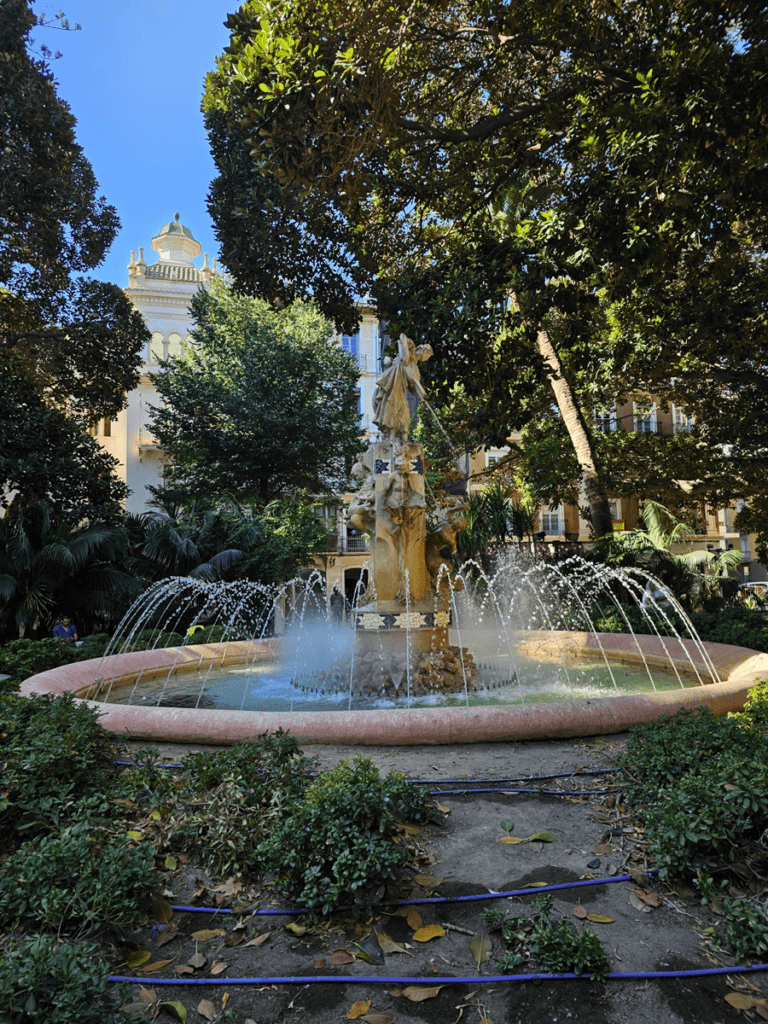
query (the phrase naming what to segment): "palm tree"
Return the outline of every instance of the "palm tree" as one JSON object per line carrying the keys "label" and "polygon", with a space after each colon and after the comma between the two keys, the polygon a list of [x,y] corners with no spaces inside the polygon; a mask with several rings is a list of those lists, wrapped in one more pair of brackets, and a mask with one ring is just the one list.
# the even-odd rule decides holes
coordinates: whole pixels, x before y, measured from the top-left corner
{"label": "palm tree", "polygon": [[662,578],[678,597],[689,597],[697,590],[700,601],[721,595],[724,581],[731,578],[729,574],[741,567],[742,557],[740,550],[715,551],[692,549],[676,555],[669,550],[671,545],[686,543],[696,532],[661,504],[652,500],[646,500],[642,514],[643,528],[614,534],[612,546],[622,554],[632,557],[641,565]]}
{"label": "palm tree", "polygon": [[55,525],[45,502],[14,508],[0,523],[0,634],[18,638],[40,628],[49,630],[57,613],[68,612],[83,633],[92,628],[95,622],[105,623],[115,620],[143,588],[143,584],[129,573],[121,563],[128,550],[127,536],[122,528],[104,524],[73,528],[65,523]]}

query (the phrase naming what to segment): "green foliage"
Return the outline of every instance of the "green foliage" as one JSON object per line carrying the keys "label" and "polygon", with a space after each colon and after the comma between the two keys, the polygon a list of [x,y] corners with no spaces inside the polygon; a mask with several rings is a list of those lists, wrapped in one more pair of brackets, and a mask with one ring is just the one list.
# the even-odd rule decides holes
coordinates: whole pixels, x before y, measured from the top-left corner
{"label": "green foliage", "polygon": [[37,935],[0,957],[0,1017],[9,1024],[25,1024],[37,1021],[49,1024],[129,1024],[143,1020],[141,1015],[124,1013],[119,1009],[130,1001],[130,986],[126,984],[116,986],[108,981],[109,971],[96,955],[96,948],[87,944],[62,942],[54,937]]}
{"label": "green foliage", "polygon": [[747,899],[733,899],[727,898],[722,901],[723,922],[719,930],[723,942],[733,955],[737,963],[742,963],[750,956],[758,958],[763,961],[768,953],[768,915],[763,907],[754,907]]}
{"label": "green foliage", "polygon": [[185,640],[183,635],[174,631],[166,631],[155,629],[145,629],[140,631],[120,645],[119,652],[122,653],[182,646]]}
{"label": "green foliage", "polygon": [[739,646],[768,653],[768,618],[758,610],[749,609],[735,604],[716,613],[700,612],[691,615],[691,619],[702,640]]}
{"label": "green foliage", "polygon": [[0,733],[2,737],[3,757],[0,763],[0,831],[7,837],[29,839],[55,829],[75,816],[80,800],[99,797],[109,790],[114,751],[111,738],[99,724],[97,712],[67,694],[60,697],[41,695],[24,698],[9,696],[0,699]]}
{"label": "green foliage", "polygon": [[768,729],[768,680],[761,680],[752,686],[746,699],[743,711],[739,712],[732,712],[728,714],[728,718],[735,718],[756,727]]}
{"label": "green foliage", "polygon": [[639,804],[646,826],[650,850],[665,873],[671,869],[686,876],[711,872],[736,860],[742,851],[753,849],[761,861],[765,855],[757,844],[768,825],[768,735],[764,728],[738,716],[715,719],[707,709],[687,710],[634,731],[617,762],[627,772],[626,798]]}
{"label": "green foliage", "polygon": [[353,360],[332,342],[332,326],[311,305],[298,303],[276,312],[263,301],[238,295],[219,281],[209,290],[196,293],[191,307],[196,326],[187,354],[170,360],[154,378],[164,406],[154,412],[154,430],[165,451],[173,458],[177,492],[187,498],[229,493],[238,498],[256,498],[262,507],[281,493],[307,491],[317,494],[332,491],[343,483],[360,441],[356,396],[358,369]]}
{"label": "green foliage", "polygon": [[410,859],[410,853],[403,843],[394,842],[397,825],[402,821],[422,821],[430,816],[424,791],[406,781],[400,773],[390,773],[383,780],[369,758],[357,757],[351,764],[343,760],[333,769],[320,775],[301,797],[290,806],[288,815],[264,840],[256,851],[256,862],[276,875],[279,881],[302,906],[328,913],[343,903],[365,899],[366,893],[393,878]]}
{"label": "green foliage", "polygon": [[141,349],[150,336],[142,317],[118,286],[78,276],[99,266],[120,227],[116,211],[100,196],[91,165],[76,140],[76,121],[68,106],[58,95],[54,77],[45,60],[32,55],[29,34],[37,19],[26,0],[4,2],[0,34],[0,230],[0,370],[4,386],[0,417],[0,477],[4,481],[0,507],[38,500],[51,501],[57,515],[75,523],[113,512],[126,490],[113,476],[114,462],[81,428],[101,416],[115,416],[125,405],[125,394],[137,385]]}
{"label": "green foliage", "polygon": [[5,861],[0,878],[0,924],[7,926],[17,920],[38,927],[53,927],[58,933],[102,931],[105,926],[125,925],[137,922],[145,912],[146,900],[157,886],[153,860],[155,849],[147,845],[132,846],[126,838],[109,841],[104,834],[105,819],[98,823],[90,819],[81,800],[77,806],[77,822],[25,843]]}
{"label": "green foliage", "polygon": [[11,680],[3,685],[10,689],[17,689],[20,682],[34,675],[73,661],[75,648],[71,642],[58,638],[47,638],[39,640],[21,639],[11,641],[0,647],[0,674],[11,675]]}
{"label": "green foliage", "polygon": [[287,816],[294,801],[299,799],[306,788],[314,762],[302,755],[295,738],[280,731],[273,734],[266,733],[247,743],[235,744],[223,751],[194,753],[183,760],[185,774],[176,782],[169,780],[167,773],[156,772],[146,751],[139,752],[138,759],[148,762],[146,767],[127,772],[120,780],[121,791],[131,799],[143,794],[152,806],[173,808],[162,838],[169,850],[192,853],[203,866],[218,872],[242,872],[253,862],[257,847]]}
{"label": "green foliage", "polygon": [[608,972],[608,962],[603,944],[593,931],[587,928],[579,934],[571,922],[563,921],[556,925],[551,922],[549,915],[553,898],[548,894],[533,901],[538,910],[534,917],[534,931],[531,948],[543,968],[553,973],[571,972],[577,974],[587,973],[592,980],[604,981]]}
{"label": "green foliage", "polygon": [[83,633],[95,620],[116,621],[141,591],[143,585],[119,564],[127,552],[127,535],[120,527],[101,523],[73,527],[64,522],[55,523],[48,504],[43,502],[14,508],[9,515],[0,520],[0,633],[12,638],[46,625],[49,632],[57,612],[69,614]]}

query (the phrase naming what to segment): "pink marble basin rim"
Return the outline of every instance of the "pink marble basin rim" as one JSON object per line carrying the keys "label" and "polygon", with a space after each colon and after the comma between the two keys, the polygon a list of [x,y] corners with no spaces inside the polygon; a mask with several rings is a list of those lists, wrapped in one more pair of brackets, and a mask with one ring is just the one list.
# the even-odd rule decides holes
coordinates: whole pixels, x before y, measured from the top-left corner
{"label": "pink marble basin rim", "polygon": [[[751,685],[768,678],[768,655],[732,645],[704,644],[721,681],[683,689],[632,695],[505,706],[406,708],[358,711],[310,712],[264,712],[154,707],[105,704],[96,698],[103,679],[149,677],[165,674],[171,666],[178,671],[242,661],[248,658],[273,659],[275,647],[270,641],[254,644],[237,642],[218,645],[198,645],[139,652],[71,664],[30,677],[21,686],[22,695],[71,692],[99,711],[102,726],[125,738],[156,742],[229,744],[281,729],[291,732],[300,742],[354,745],[399,745],[467,743],[577,737],[621,732],[685,708],[708,706],[716,716],[742,709]],[[525,635],[525,648],[539,647],[543,656],[597,656],[604,650],[611,660],[637,662],[643,654],[650,665],[675,662],[682,674],[691,675],[693,662],[700,670],[702,678],[708,678],[704,660],[693,642],[644,635],[570,633]]]}

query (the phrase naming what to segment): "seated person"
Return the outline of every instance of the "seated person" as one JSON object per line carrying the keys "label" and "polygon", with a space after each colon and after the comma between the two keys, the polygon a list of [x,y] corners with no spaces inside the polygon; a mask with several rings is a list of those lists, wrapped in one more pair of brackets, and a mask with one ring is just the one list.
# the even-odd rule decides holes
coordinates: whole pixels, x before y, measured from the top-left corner
{"label": "seated person", "polygon": [[61,638],[76,642],[78,638],[77,628],[68,616],[64,616],[59,624],[54,627],[53,634],[53,638]]}

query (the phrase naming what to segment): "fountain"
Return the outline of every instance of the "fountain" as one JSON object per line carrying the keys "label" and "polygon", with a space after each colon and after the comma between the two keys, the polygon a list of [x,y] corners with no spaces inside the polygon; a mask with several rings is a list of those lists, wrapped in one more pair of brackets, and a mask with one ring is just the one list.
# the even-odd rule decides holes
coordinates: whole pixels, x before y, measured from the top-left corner
{"label": "fountain", "polygon": [[[352,607],[352,629],[317,623],[326,606],[311,577],[292,601],[297,582],[273,589],[249,583],[211,584],[179,577],[154,586],[128,613],[106,658],[64,666],[26,680],[21,693],[72,691],[98,708],[105,727],[130,738],[226,744],[283,727],[305,742],[408,744],[488,741],[588,735],[620,731],[686,707],[706,705],[719,714],[742,707],[750,686],[768,669],[768,656],[726,645],[708,644],[676,634],[671,617],[653,601],[649,635],[636,635],[616,595],[619,589],[639,603],[649,575],[638,570],[622,573],[575,557],[559,567],[536,561],[511,562],[490,579],[475,565],[457,573],[448,560],[466,523],[460,499],[443,507],[430,528],[425,490],[423,449],[407,433],[414,409],[424,398],[418,364],[432,353],[401,334],[396,357],[378,377],[373,414],[382,436],[359,455],[352,471],[360,486],[349,508],[350,523],[372,537],[368,585]],[[569,686],[575,658],[601,660],[613,688],[553,702],[526,688],[525,656],[560,667]],[[288,689],[278,710],[220,710],[210,696],[211,672],[230,670],[242,666]],[[225,624],[221,642],[142,651],[131,650],[133,636],[145,626],[172,628],[177,620]],[[627,634],[597,634],[587,612],[598,594],[604,594],[625,617]],[[618,691],[615,664],[634,663],[648,679],[650,692],[625,696]],[[202,671],[201,681],[171,707],[162,698],[193,670]],[[342,698],[343,710],[305,710],[318,692]],[[111,696],[126,689],[139,703],[109,703]],[[673,691],[656,685],[659,671],[671,671]],[[240,708],[246,708],[247,674]]]}

